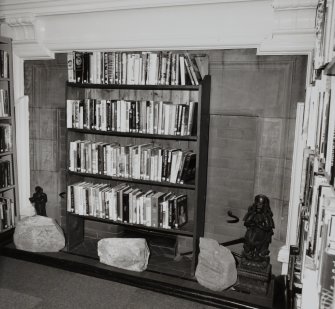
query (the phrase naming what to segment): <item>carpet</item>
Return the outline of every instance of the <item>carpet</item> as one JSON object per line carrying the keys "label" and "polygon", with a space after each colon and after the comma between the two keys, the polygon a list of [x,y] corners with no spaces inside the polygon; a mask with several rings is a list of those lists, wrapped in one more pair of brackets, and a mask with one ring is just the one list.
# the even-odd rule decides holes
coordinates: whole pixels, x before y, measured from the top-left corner
{"label": "carpet", "polygon": [[3,292],[3,297],[0,293],[0,308],[7,309],[79,309],[108,309],[152,309],[156,308],[163,309],[179,308],[188,309],[209,309],[213,307],[171,296],[162,294],[131,286],[67,271],[38,264],[1,256],[0,257],[0,288]]}
{"label": "carpet", "polygon": [[0,308],[21,309],[29,309],[34,308],[42,302],[42,299],[29,295],[22,293],[17,292],[11,289],[1,288],[0,289]]}

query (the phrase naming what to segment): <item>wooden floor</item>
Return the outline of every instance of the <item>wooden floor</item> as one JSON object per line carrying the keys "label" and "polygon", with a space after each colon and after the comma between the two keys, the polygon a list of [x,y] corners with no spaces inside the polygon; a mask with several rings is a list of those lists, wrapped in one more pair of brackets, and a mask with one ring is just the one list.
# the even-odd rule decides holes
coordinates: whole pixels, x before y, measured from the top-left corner
{"label": "wooden floor", "polygon": [[221,308],[282,308],[284,307],[273,304],[273,300],[277,292],[274,287],[274,280],[272,280],[269,290],[268,295],[264,296],[248,294],[238,291],[238,285],[221,292],[214,292],[207,289],[198,284],[195,278],[183,278],[179,276],[160,273],[157,269],[149,269],[140,273],[123,270],[102,264],[94,258],[85,257],[65,252],[49,253],[33,253],[16,249],[14,245],[11,243],[1,247],[0,254],[6,256],[50,266],[91,276],[122,283],[174,296]]}

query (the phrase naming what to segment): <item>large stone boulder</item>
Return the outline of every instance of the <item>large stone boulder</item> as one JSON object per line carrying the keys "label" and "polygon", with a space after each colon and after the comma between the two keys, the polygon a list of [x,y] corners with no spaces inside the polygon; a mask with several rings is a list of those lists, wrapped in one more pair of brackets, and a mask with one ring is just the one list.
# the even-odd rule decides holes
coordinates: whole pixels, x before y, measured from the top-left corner
{"label": "large stone boulder", "polygon": [[150,253],[150,252],[145,239],[143,238],[107,238],[101,239],[98,243],[98,253],[100,260],[100,262],[108,265],[128,270],[140,272],[146,270]]}
{"label": "large stone boulder", "polygon": [[235,260],[230,250],[225,247],[220,245],[216,240],[207,238],[200,238],[200,253],[198,259],[198,263],[195,275],[198,282],[205,287],[214,291],[221,291],[231,286],[236,283],[237,279],[237,272]]}
{"label": "large stone boulder", "polygon": [[41,216],[35,215],[37,216],[28,217],[21,220],[17,223],[14,234],[14,243],[17,249],[33,252],[57,252],[65,247],[65,238],[63,232],[61,228],[54,219],[47,217]]}

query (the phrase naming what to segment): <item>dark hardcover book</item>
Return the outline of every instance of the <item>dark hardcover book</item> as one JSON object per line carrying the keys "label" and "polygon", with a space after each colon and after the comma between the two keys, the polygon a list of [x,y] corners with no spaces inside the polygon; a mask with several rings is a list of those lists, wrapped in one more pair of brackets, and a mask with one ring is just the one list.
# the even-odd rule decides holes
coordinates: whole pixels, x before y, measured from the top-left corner
{"label": "dark hardcover book", "polygon": [[0,50],[0,75],[3,79],[4,77],[4,51],[2,50]]}
{"label": "dark hardcover book", "polygon": [[177,196],[173,195],[169,198],[168,203],[168,225],[170,228],[174,228],[176,223],[175,220],[176,218],[174,210],[174,200],[176,197]]}
{"label": "dark hardcover book", "polygon": [[70,190],[70,200],[71,204],[70,206],[71,212],[75,213],[73,212],[75,211],[74,200],[74,189],[73,185],[71,185],[69,186]]}
{"label": "dark hardcover book", "polygon": [[85,194],[84,205],[84,210],[86,215],[89,215],[90,214],[89,203],[89,188],[87,187],[85,188],[84,189]]}
{"label": "dark hardcover book", "polygon": [[2,230],[8,229],[9,225],[8,224],[9,219],[8,216],[8,209],[9,205],[7,204],[7,200],[5,200],[0,203],[1,210],[0,208],[1,214],[1,223]]}
{"label": "dark hardcover book", "polygon": [[189,108],[188,127],[188,135],[193,135],[193,136],[197,134],[197,126],[198,108],[198,102],[190,102],[189,104]]}
{"label": "dark hardcover book", "polygon": [[166,74],[166,78],[165,85],[170,85],[171,83],[171,65],[172,53],[170,52],[167,53],[167,57]]}
{"label": "dark hardcover book", "polygon": [[132,188],[128,188],[128,190],[123,191],[123,195],[122,208],[123,210],[122,221],[126,223],[129,223],[129,208],[130,202],[129,198],[130,193],[134,190]]}
{"label": "dark hardcover book", "polygon": [[83,78],[82,82],[85,83],[89,83],[90,81],[90,54],[88,52],[84,52],[82,56],[83,60],[82,66],[83,68]]}
{"label": "dark hardcover book", "polygon": [[117,203],[116,207],[117,211],[117,220],[123,222],[123,192],[129,189],[129,187],[130,186],[126,185],[120,188],[116,191],[117,195]]}
{"label": "dark hardcover book", "polygon": [[111,131],[112,129],[112,102],[109,100],[107,100],[106,103],[106,111],[107,109],[106,114],[107,112],[106,116],[107,126],[107,131]]}
{"label": "dark hardcover book", "polygon": [[195,179],[196,167],[196,154],[191,152],[189,152],[185,158],[183,169],[180,176],[180,183],[183,184]]}
{"label": "dark hardcover book", "polygon": [[109,80],[108,67],[108,52],[104,52],[103,55],[103,82],[104,84],[108,84]]}
{"label": "dark hardcover book", "polygon": [[178,195],[174,200],[174,205],[176,217],[175,224],[175,228],[179,228],[186,224],[188,220],[187,207],[187,195]]}
{"label": "dark hardcover book", "polygon": [[103,174],[104,169],[104,165],[103,158],[104,160],[103,149],[103,144],[98,144],[98,172],[99,174]]}
{"label": "dark hardcover book", "polygon": [[133,123],[134,113],[133,105],[132,103],[134,102],[130,102],[129,111],[128,116],[129,114],[128,119],[129,127],[127,128],[128,132],[135,132],[133,131],[134,129]]}
{"label": "dark hardcover book", "polygon": [[77,83],[82,83],[83,81],[83,53],[81,52],[75,52],[75,78]]}
{"label": "dark hardcover book", "polygon": [[75,154],[76,154],[76,159],[75,161],[77,162],[76,166],[76,170],[77,172],[81,172],[81,143],[77,142],[77,150]]}
{"label": "dark hardcover book", "polygon": [[333,133],[332,150],[331,160],[330,175],[330,184],[333,185],[334,185],[335,171],[335,129]]}

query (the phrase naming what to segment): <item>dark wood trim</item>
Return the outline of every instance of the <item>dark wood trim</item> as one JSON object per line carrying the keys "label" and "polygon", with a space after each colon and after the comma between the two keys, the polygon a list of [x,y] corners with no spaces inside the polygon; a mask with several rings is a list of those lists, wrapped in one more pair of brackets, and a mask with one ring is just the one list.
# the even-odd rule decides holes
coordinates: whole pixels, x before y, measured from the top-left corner
{"label": "dark wood trim", "polygon": [[67,82],[67,86],[69,87],[78,88],[90,88],[95,89],[93,88],[104,89],[122,89],[143,90],[176,90],[195,91],[199,90],[199,86],[193,85],[130,85],[108,84],[91,84],[73,83]]}
{"label": "dark wood trim", "polygon": [[107,219],[99,218],[92,216],[88,216],[80,215],[72,213],[68,213],[69,216],[73,216],[81,218],[85,220],[95,221],[104,223],[117,225],[124,226],[128,229],[132,229],[141,231],[154,232],[162,234],[166,234],[179,235],[188,237],[192,237],[193,236],[193,232],[185,229],[186,227],[191,226],[193,225],[191,220],[190,221],[179,229],[169,229],[159,228],[142,225],[137,224],[133,224],[117,221]]}
{"label": "dark wood trim", "polygon": [[88,177],[98,179],[115,180],[113,181],[126,182],[150,185],[167,187],[176,188],[180,188],[184,189],[195,190],[195,185],[193,184],[183,184],[167,182],[162,182],[146,180],[130,178],[126,178],[110,176],[106,175],[96,174],[84,173],[71,171],[67,171],[69,175],[74,175],[84,177]]}
{"label": "dark wood trim", "polygon": [[5,245],[11,243],[13,240],[13,236],[15,229],[16,228],[11,228],[4,231],[0,232],[0,248]]}
{"label": "dark wood trim", "polygon": [[[210,102],[211,82],[211,76],[207,75],[202,82],[199,94],[199,100],[200,104],[198,108],[197,131],[199,141],[197,145],[197,157],[202,159],[196,161],[196,177],[195,181],[196,185],[196,196],[197,200],[196,202],[197,208],[194,214],[195,233],[193,241],[193,245],[194,255],[192,269],[195,270],[198,261],[199,247],[199,239],[204,236],[205,220],[206,199],[207,189],[207,180],[208,158],[209,132],[209,120],[210,122],[209,113]],[[206,161],[206,164],[202,163]]]}
{"label": "dark wood trim", "polygon": [[0,189],[0,193],[3,192],[14,189],[15,187],[15,185],[13,185],[3,188]]}
{"label": "dark wood trim", "polygon": [[[274,307],[253,304],[244,300],[253,296],[244,297],[245,294],[233,291],[213,292],[207,289],[200,287],[197,283],[186,280],[177,279],[159,274],[150,273],[149,271],[138,273],[127,271],[104,265],[94,260],[80,257],[64,253],[35,253],[23,251],[8,247],[4,247],[0,249],[1,255],[57,268],[94,277],[129,285],[148,290],[181,298],[219,308],[230,309],[269,309]],[[260,302],[259,296],[255,296],[256,302]],[[233,295],[237,298],[230,297],[229,294]]]}
{"label": "dark wood trim", "polygon": [[68,131],[73,132],[85,134],[104,135],[111,136],[132,137],[140,138],[144,138],[149,139],[147,138],[156,139],[178,140],[185,141],[197,141],[197,136],[190,136],[172,135],[154,134],[142,133],[130,132],[108,131],[94,130],[90,129],[86,129],[68,128]]}

